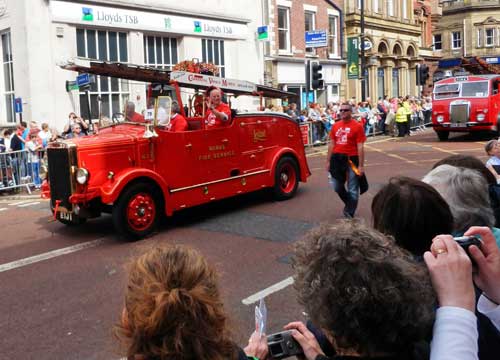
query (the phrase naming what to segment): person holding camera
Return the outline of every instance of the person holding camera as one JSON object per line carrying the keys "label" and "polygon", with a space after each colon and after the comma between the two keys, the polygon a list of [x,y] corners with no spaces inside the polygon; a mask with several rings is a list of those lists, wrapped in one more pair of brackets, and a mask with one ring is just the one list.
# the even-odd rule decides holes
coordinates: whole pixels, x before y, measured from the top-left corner
{"label": "person holding camera", "polygon": [[[299,299],[313,323],[321,328],[337,353],[332,359],[400,359],[428,359],[428,340],[434,319],[435,295],[425,267],[420,264],[406,251],[396,245],[392,239],[358,221],[343,220],[331,225],[325,225],[312,231],[296,247],[294,267],[296,271],[295,284]],[[301,322],[291,322],[284,328],[292,331],[292,336],[301,346],[307,360],[327,359],[314,334]]]}
{"label": "person holding camera", "polygon": [[128,360],[154,360],[161,359],[184,360],[204,359],[209,360],[247,360],[247,358],[264,360],[267,355],[267,343],[264,334],[253,333],[244,351],[232,341],[218,287],[216,270],[198,252],[183,246],[172,246],[164,248],[153,248],[132,262],[129,273],[124,307],[120,323],[116,326],[116,334],[123,344]]}
{"label": "person holding camera", "polygon": [[[476,307],[473,282],[481,289],[482,293],[479,298],[477,310],[490,319],[496,330],[500,332],[500,250],[490,229],[486,227],[472,227],[464,234],[482,238],[480,247],[473,245],[467,246],[467,253],[451,235],[440,235],[434,238],[431,249],[424,254],[424,260],[428,267],[432,282],[438,297],[439,305],[434,326],[431,350],[431,359],[448,360],[468,360],[478,359],[478,336],[477,319],[474,313]],[[474,263],[474,273],[472,269],[471,258]]]}
{"label": "person holding camera", "polygon": [[70,112],[68,116],[68,123],[66,124],[62,133],[64,137],[73,132],[73,129],[75,125],[79,125],[83,134],[86,135],[88,134],[89,127],[87,123],[80,117],[75,114],[74,112]]}

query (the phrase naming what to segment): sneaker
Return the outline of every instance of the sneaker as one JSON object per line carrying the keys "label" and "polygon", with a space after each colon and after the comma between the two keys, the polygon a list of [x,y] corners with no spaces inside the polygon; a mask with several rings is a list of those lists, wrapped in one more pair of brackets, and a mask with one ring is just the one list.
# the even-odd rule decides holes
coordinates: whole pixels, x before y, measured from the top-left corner
{"label": "sneaker", "polygon": [[352,219],[353,217],[350,213],[345,210],[343,210],[343,214],[346,219]]}
{"label": "sneaker", "polygon": [[0,189],[5,187],[6,186],[2,183],[0,183]]}
{"label": "sneaker", "polygon": [[8,183],[9,188],[11,186],[15,186],[15,182],[12,180],[11,179]]}

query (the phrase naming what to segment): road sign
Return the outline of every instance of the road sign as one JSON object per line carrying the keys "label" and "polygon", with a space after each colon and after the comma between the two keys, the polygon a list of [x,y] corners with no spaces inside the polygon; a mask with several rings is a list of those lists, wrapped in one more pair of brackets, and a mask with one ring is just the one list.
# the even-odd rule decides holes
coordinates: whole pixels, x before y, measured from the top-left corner
{"label": "road sign", "polygon": [[22,98],[18,97],[20,98],[15,98],[14,101],[15,113],[21,113],[23,112],[22,99]]}
{"label": "road sign", "polygon": [[312,31],[306,31],[305,34],[305,38],[306,48],[317,47],[326,47],[327,45],[327,35],[326,30],[316,30]]}
{"label": "road sign", "polygon": [[86,73],[85,73],[77,76],[76,82],[79,87],[82,87],[90,84],[90,75]]}

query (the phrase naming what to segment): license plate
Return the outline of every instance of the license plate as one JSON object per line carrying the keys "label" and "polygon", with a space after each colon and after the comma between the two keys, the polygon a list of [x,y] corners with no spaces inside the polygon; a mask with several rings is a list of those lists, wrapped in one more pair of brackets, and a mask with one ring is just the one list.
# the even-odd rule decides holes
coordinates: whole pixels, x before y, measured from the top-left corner
{"label": "license plate", "polygon": [[455,128],[459,128],[466,127],[466,124],[458,123],[452,123],[451,122],[450,127]]}
{"label": "license plate", "polygon": [[72,213],[64,212],[59,212],[59,219],[64,220],[70,221],[74,220],[72,218]]}

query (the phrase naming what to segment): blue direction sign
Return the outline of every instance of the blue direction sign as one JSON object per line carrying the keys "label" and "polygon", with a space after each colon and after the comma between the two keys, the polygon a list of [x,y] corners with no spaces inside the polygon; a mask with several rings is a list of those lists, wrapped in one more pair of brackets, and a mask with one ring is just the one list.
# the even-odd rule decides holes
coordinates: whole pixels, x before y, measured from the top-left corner
{"label": "blue direction sign", "polygon": [[326,30],[315,30],[313,31],[306,31],[305,34],[305,39],[306,47],[326,47],[327,45],[327,35]]}
{"label": "blue direction sign", "polygon": [[15,113],[22,113],[23,111],[22,100],[23,99],[19,97],[14,99],[14,103]]}
{"label": "blue direction sign", "polygon": [[82,87],[90,84],[90,75],[86,73],[85,73],[77,76],[76,82],[79,87]]}

